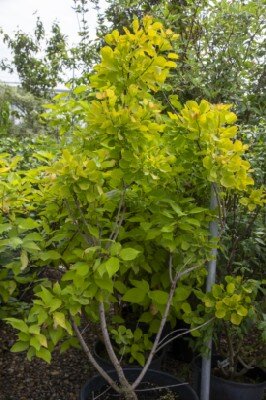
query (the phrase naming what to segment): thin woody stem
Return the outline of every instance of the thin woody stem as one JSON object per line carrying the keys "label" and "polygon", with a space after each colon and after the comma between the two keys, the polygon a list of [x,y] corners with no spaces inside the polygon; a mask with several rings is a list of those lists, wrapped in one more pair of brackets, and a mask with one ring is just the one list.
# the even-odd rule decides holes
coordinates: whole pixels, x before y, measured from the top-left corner
{"label": "thin woody stem", "polygon": [[173,267],[172,260],[172,254],[170,254],[169,259],[169,275],[170,281],[172,284],[173,280],[172,267]]}
{"label": "thin woody stem", "polygon": [[[115,353],[113,346],[111,342],[107,326],[106,319],[105,310],[103,301],[99,301],[99,310],[101,329],[103,336],[104,343],[109,357],[118,375],[119,381],[121,385],[120,393],[123,392],[128,399],[137,400],[137,397],[132,387],[128,381],[125,376],[119,360]],[[115,223],[115,227],[109,238],[111,241],[116,240],[119,233],[120,228],[124,220],[124,209],[125,189],[124,187],[120,200],[117,214]],[[105,247],[108,248],[109,244]]]}
{"label": "thin woody stem", "polygon": [[80,227],[79,223],[79,219],[76,218],[74,214],[68,201],[65,198],[65,204],[71,218],[74,225],[76,226],[79,233],[87,243],[91,246],[95,245],[94,244],[94,242],[91,236],[84,232]]}
{"label": "thin woody stem", "polygon": [[[195,267],[190,267],[187,271],[183,271],[185,267],[191,260],[190,258],[182,267],[180,271],[177,272],[172,282],[171,287],[169,294],[167,303],[161,320],[160,326],[154,341],[153,346],[150,352],[147,360],[146,363],[137,379],[135,381],[132,385],[133,389],[134,389],[139,385],[146,373],[155,354],[162,334],[163,329],[167,319],[172,301],[175,291],[177,283],[181,276],[195,269]],[[172,262],[171,257],[168,263]]]}
{"label": "thin woody stem", "polygon": [[124,214],[125,210],[124,208],[125,194],[126,188],[124,188],[122,192],[118,208],[118,210],[115,223],[115,227],[109,238],[111,240],[115,241],[119,233],[120,228],[124,220]]}
{"label": "thin woody stem", "polygon": [[99,308],[101,328],[106,349],[109,357],[118,375],[119,381],[122,387],[121,386],[120,393],[122,391],[129,394],[130,393],[131,398],[137,400],[137,396],[134,394],[134,390],[126,378],[124,372],[118,359],[114,351],[110,338],[107,326],[105,312],[104,305],[103,301],[99,301]]}
{"label": "thin woody stem", "polygon": [[215,193],[216,201],[217,199],[218,208],[219,218],[222,229],[224,229],[225,225],[226,218],[225,213],[225,206],[223,205],[219,195],[219,192],[217,186],[214,184],[212,184],[213,189]]}
{"label": "thin woody stem", "polygon": [[235,354],[231,337],[226,321],[223,321],[223,323],[227,340],[228,346],[229,354],[230,370],[232,371],[230,374],[232,377],[236,368],[235,363]]}
{"label": "thin woody stem", "polygon": [[[190,333],[199,329],[200,329],[205,326],[212,322],[214,319],[215,318],[211,318],[211,319],[198,326],[191,329],[180,329],[176,331],[174,331],[170,334],[169,333],[166,337],[162,339],[162,341],[158,343],[158,348],[156,349],[156,353],[162,349],[165,346],[177,338]],[[169,335],[176,333],[182,330],[184,331],[172,337],[165,342],[163,344],[163,342]]]}
{"label": "thin woody stem", "polygon": [[86,355],[88,356],[89,360],[99,373],[108,383],[115,391],[119,393],[120,392],[120,388],[119,387],[101,367],[97,362],[93,356],[81,333],[73,318],[72,319],[72,326],[81,345]]}
{"label": "thin woody stem", "polygon": [[140,374],[133,384],[131,385],[134,389],[139,385],[146,373],[154,356],[156,352],[157,347],[167,318],[172,300],[176,287],[177,282],[179,278],[179,273],[177,273],[174,278],[173,281],[166,306],[161,322],[159,329],[157,334],[152,348],[149,354],[147,361]]}
{"label": "thin woody stem", "polygon": [[255,360],[253,360],[253,362],[249,364],[245,363],[241,357],[239,355],[237,358],[238,360],[243,366],[245,368],[248,370],[255,368],[253,367],[255,366],[251,364],[254,364],[255,362]]}
{"label": "thin woody stem", "polygon": [[81,220],[83,224],[86,228],[87,233],[86,234],[90,239],[93,245],[97,245],[97,243],[94,238],[90,236],[89,227],[89,223],[88,225],[87,220],[82,210],[81,206],[79,202],[76,194],[74,192],[73,194],[73,198],[78,211],[80,215]]}
{"label": "thin woody stem", "polygon": [[114,351],[113,346],[111,342],[107,326],[105,312],[104,305],[103,301],[99,301],[99,310],[100,318],[101,328],[103,335],[104,342],[110,359],[116,370],[118,374],[124,377],[125,378],[123,371],[121,367],[118,359]]}

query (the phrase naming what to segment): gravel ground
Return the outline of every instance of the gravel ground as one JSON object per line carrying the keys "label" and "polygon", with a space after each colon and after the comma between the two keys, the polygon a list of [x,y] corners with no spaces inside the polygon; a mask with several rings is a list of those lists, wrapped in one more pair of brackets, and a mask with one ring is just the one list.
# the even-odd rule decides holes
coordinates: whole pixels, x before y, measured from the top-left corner
{"label": "gravel ground", "polygon": [[15,336],[11,328],[2,324],[0,326],[0,400],[77,400],[80,389],[86,380],[94,374],[94,371],[89,364],[86,357],[82,351],[73,348],[62,354],[58,351],[54,352],[52,361],[50,365],[39,359],[33,359],[30,363],[26,358],[26,353],[12,353],[8,350],[14,342]]}
{"label": "gravel ground", "polygon": [[[62,354],[58,351],[55,351],[50,365],[39,359],[33,359],[30,363],[26,358],[26,353],[12,353],[8,350],[14,343],[16,336],[12,328],[0,322],[0,400],[77,400],[80,389],[85,382],[87,380],[96,373],[89,363],[83,351],[73,348]],[[176,376],[183,377],[189,379],[189,371],[188,366],[175,360],[168,356],[163,364],[162,369]],[[93,336],[89,340],[93,341]]]}

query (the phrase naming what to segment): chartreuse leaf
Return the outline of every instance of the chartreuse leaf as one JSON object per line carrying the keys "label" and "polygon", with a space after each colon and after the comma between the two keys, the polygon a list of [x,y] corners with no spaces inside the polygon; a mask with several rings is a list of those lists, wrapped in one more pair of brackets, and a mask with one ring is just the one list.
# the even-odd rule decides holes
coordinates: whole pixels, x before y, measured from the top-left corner
{"label": "chartreuse leaf", "polygon": [[120,254],[119,253],[121,249],[121,244],[117,242],[118,243],[113,243],[110,247],[110,253],[112,256],[116,256]]}
{"label": "chartreuse leaf", "polygon": [[43,348],[41,348],[37,351],[36,352],[36,356],[42,359],[48,363],[50,364],[51,360],[51,353],[48,349],[41,347]]}
{"label": "chartreuse leaf", "polygon": [[56,282],[53,286],[53,291],[56,295],[60,295],[61,293],[61,288],[59,282]]}
{"label": "chartreuse leaf", "polygon": [[36,336],[32,336],[30,339],[30,345],[35,348],[36,351],[39,351],[41,347],[41,346],[40,342]]}
{"label": "chartreuse leaf", "polygon": [[146,292],[141,288],[134,288],[127,290],[122,299],[125,301],[135,303],[142,303],[144,300],[146,296]]}
{"label": "chartreuse leaf", "polygon": [[189,210],[189,214],[196,214],[204,212],[208,211],[207,210],[207,209],[200,207],[197,207],[193,208]]}
{"label": "chartreuse leaf", "polygon": [[181,308],[184,312],[186,314],[190,314],[191,312],[191,306],[188,302],[184,302],[181,306]]}
{"label": "chartreuse leaf", "polygon": [[230,320],[232,323],[232,324],[236,325],[240,325],[241,322],[243,318],[242,316],[236,313],[232,313],[231,316]]}
{"label": "chartreuse leaf", "polygon": [[174,211],[175,211],[178,216],[182,216],[185,215],[182,211],[180,207],[176,203],[172,202],[170,203]]}
{"label": "chartreuse leaf", "polygon": [[220,319],[224,318],[226,314],[226,309],[221,308],[217,308],[219,309],[216,309],[215,314],[216,317]]}
{"label": "chartreuse leaf", "polygon": [[192,289],[191,287],[187,286],[179,286],[175,291],[174,297],[175,301],[183,301],[187,299],[191,293]]}
{"label": "chartreuse leaf", "polygon": [[115,281],[114,284],[115,289],[121,294],[124,294],[126,292],[127,288],[123,282],[119,281]]}
{"label": "chartreuse leaf", "polygon": [[65,340],[67,341],[64,341],[60,347],[60,353],[62,353],[69,349],[71,347],[80,348],[80,345],[78,341],[75,337],[70,337],[72,338]]}
{"label": "chartreuse leaf", "polygon": [[38,325],[31,325],[29,328],[29,333],[32,334],[39,334],[40,332],[40,326]]}
{"label": "chartreuse leaf", "polygon": [[140,281],[132,279],[131,281],[134,286],[141,289],[143,292],[148,293],[149,289],[149,285],[147,281],[143,279]]}
{"label": "chartreuse leaf", "polygon": [[75,263],[73,267],[73,269],[75,269],[78,275],[83,277],[87,275],[89,271],[89,264],[86,262],[80,261],[76,263]]}
{"label": "chartreuse leaf", "polygon": [[241,305],[240,304],[237,308],[237,314],[241,316],[242,317],[243,317],[247,316],[248,312],[248,309]]}
{"label": "chartreuse leaf", "polygon": [[17,219],[18,225],[19,228],[23,230],[30,230],[38,227],[39,225],[40,224],[31,218],[27,218],[25,219]]}
{"label": "chartreuse leaf", "polygon": [[234,175],[231,174],[227,172],[225,172],[222,176],[221,180],[221,184],[225,187],[228,188],[232,188],[236,185],[236,181]]}
{"label": "chartreuse leaf", "polygon": [[57,298],[53,298],[51,302],[50,303],[50,312],[54,312],[56,310],[61,306],[62,302],[61,300]]}
{"label": "chartreuse leaf", "polygon": [[23,342],[29,342],[30,336],[30,334],[28,333],[20,332],[18,335],[19,340]]}
{"label": "chartreuse leaf", "polygon": [[[80,85],[76,87],[75,88],[73,91],[73,93],[78,94],[83,92],[87,90],[88,90],[88,86],[86,85]],[[64,93],[63,93],[64,95],[66,94]]]}
{"label": "chartreuse leaf", "polygon": [[63,331],[61,327],[58,327],[55,329],[50,328],[49,330],[49,334],[54,345],[56,345],[62,337],[63,335]]}
{"label": "chartreuse leaf", "polygon": [[168,299],[169,296],[167,292],[164,292],[160,290],[154,290],[156,291],[152,291],[148,294],[151,300],[152,300],[156,303],[164,305],[167,303]]}
{"label": "chartreuse leaf", "polygon": [[142,330],[139,328],[137,328],[134,332],[134,337],[135,341],[139,341],[141,339],[142,335]]}
{"label": "chartreuse leaf", "polygon": [[9,246],[14,249],[15,249],[20,246],[23,242],[19,237],[13,237],[6,240],[8,246]]}
{"label": "chartreuse leaf", "polygon": [[109,276],[110,277],[112,277],[119,269],[119,259],[115,257],[111,257],[106,263],[106,269]]}
{"label": "chartreuse leaf", "polygon": [[140,315],[139,322],[143,322],[148,323],[153,319],[153,315],[149,312],[144,312],[141,316]]}
{"label": "chartreuse leaf", "polygon": [[145,364],[145,358],[143,354],[139,352],[135,351],[130,353],[132,354],[132,355],[135,360],[143,367]]}
{"label": "chartreuse leaf", "polygon": [[124,324],[125,322],[125,320],[121,317],[117,315],[113,317],[112,318],[112,323],[119,324]]}
{"label": "chartreuse leaf", "polygon": [[42,308],[40,308],[40,309],[37,316],[38,320],[38,324],[40,325],[42,324],[47,320],[48,316],[47,312]]}
{"label": "chartreuse leaf", "polygon": [[35,243],[32,241],[25,241],[25,240],[24,238],[22,245],[24,250],[33,251],[37,251],[41,250],[39,246]]}
{"label": "chartreuse leaf", "polygon": [[12,225],[8,223],[4,223],[6,224],[0,224],[0,234],[2,234],[4,232],[8,231],[12,229]]}
{"label": "chartreuse leaf", "polygon": [[19,352],[27,350],[29,347],[29,342],[25,342],[20,341],[16,342],[11,348],[10,351],[13,352]]}
{"label": "chartreuse leaf", "polygon": [[33,241],[42,241],[43,239],[43,238],[39,233],[35,232],[31,233],[30,233],[25,236],[23,240],[23,244],[24,242]]}
{"label": "chartreuse leaf", "polygon": [[215,299],[219,299],[222,294],[223,290],[221,286],[217,284],[214,284],[212,287],[211,291]]}
{"label": "chartreuse leaf", "polygon": [[98,287],[102,289],[106,290],[111,293],[113,292],[113,283],[107,275],[105,275],[101,278],[99,278],[95,277],[95,282]]}
{"label": "chartreuse leaf", "polygon": [[42,252],[40,255],[41,260],[45,261],[52,260],[57,260],[61,258],[60,252],[59,254],[57,251],[53,250],[48,250],[50,251]]}
{"label": "chartreuse leaf", "polygon": [[235,290],[235,286],[234,283],[231,282],[230,284],[229,282],[226,288],[228,294],[233,294]]}
{"label": "chartreuse leaf", "polygon": [[65,317],[65,315],[61,312],[55,312],[53,315],[54,324],[55,328],[58,326],[60,326],[65,329],[67,330],[66,322]]}
{"label": "chartreuse leaf", "polygon": [[204,303],[207,308],[211,308],[215,305],[215,301],[209,298],[205,298],[204,301]]}
{"label": "chartreuse leaf", "polygon": [[160,320],[158,319],[153,319],[150,324],[149,329],[149,333],[155,333],[155,335],[158,331],[160,324]]}
{"label": "chartreuse leaf", "polygon": [[126,261],[130,261],[135,259],[136,258],[137,258],[140,253],[140,251],[133,248],[125,248],[120,251],[119,256],[120,256],[122,260]]}
{"label": "chartreuse leaf", "polygon": [[14,328],[22,332],[27,333],[29,332],[29,329],[26,323],[22,320],[21,320],[14,318],[5,318],[5,322],[6,321]]}
{"label": "chartreuse leaf", "polygon": [[228,124],[232,124],[236,122],[237,121],[237,117],[235,113],[231,112],[227,112],[225,115],[225,119]]}
{"label": "chartreuse leaf", "polygon": [[53,298],[54,298],[53,294],[46,288],[43,286],[41,286],[41,292],[36,293],[36,296],[40,297],[42,299],[45,304],[50,305],[50,302],[51,304]]}
{"label": "chartreuse leaf", "polygon": [[27,353],[27,358],[30,362],[31,361],[32,357],[36,355],[36,351],[34,347],[30,347]]}
{"label": "chartreuse leaf", "polygon": [[89,226],[89,231],[92,236],[97,238],[98,240],[99,236],[99,231],[97,227],[93,226]]}
{"label": "chartreuse leaf", "polygon": [[103,262],[98,268],[97,270],[100,275],[103,276],[105,272],[107,272],[110,278],[119,270],[119,259],[115,257],[110,257],[107,261]]}
{"label": "chartreuse leaf", "polygon": [[46,336],[42,334],[38,334],[37,336],[36,334],[36,337],[40,343],[42,345],[40,346],[47,347],[48,347]]}
{"label": "chartreuse leaf", "polygon": [[178,55],[175,53],[168,53],[168,58],[173,59],[178,59]]}

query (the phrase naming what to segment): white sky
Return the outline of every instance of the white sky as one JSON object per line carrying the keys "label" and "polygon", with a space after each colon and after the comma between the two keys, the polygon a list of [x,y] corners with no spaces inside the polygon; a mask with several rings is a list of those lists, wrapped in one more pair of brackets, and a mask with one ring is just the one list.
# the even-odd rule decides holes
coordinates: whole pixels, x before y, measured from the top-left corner
{"label": "white sky", "polygon": [[[44,25],[47,34],[50,30],[52,23],[56,20],[60,25],[62,33],[68,36],[68,43],[71,44],[77,43],[78,39],[77,33],[79,29],[77,17],[76,13],[72,8],[74,4],[73,0],[0,0],[0,26],[6,33],[11,34],[15,32],[19,29],[26,33],[33,33],[37,16],[39,16]],[[89,24],[91,31],[91,38],[94,37],[96,22],[96,13],[92,8],[89,14]],[[15,74],[11,75],[5,71],[0,71],[0,81],[4,81],[9,82],[18,81],[18,78]],[[4,58],[10,58],[10,52],[0,39],[0,59]],[[105,1],[101,0],[101,8],[104,9],[106,5]]]}

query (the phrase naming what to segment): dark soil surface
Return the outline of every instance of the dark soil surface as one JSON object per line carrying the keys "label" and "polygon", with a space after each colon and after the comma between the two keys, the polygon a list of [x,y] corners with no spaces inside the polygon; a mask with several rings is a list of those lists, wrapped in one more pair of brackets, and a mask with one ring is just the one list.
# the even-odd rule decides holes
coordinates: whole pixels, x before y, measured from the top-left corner
{"label": "dark soil surface", "polygon": [[[90,365],[83,351],[78,349],[73,348],[62,354],[58,350],[53,353],[52,361],[50,365],[39,359],[33,359],[30,363],[26,357],[26,353],[11,353],[9,350],[16,340],[15,330],[0,321],[0,400],[77,400],[78,398],[80,389],[85,382],[97,372]],[[163,370],[181,378],[189,379],[189,366],[181,363],[167,356],[167,360],[163,364]],[[161,397],[162,400],[176,400],[176,397],[166,397],[165,392]],[[94,339],[93,335],[88,335],[88,340],[92,343]],[[142,399],[149,399],[146,392],[142,392],[146,394]],[[151,399],[155,399],[153,392]],[[103,400],[108,400],[105,396]]]}

